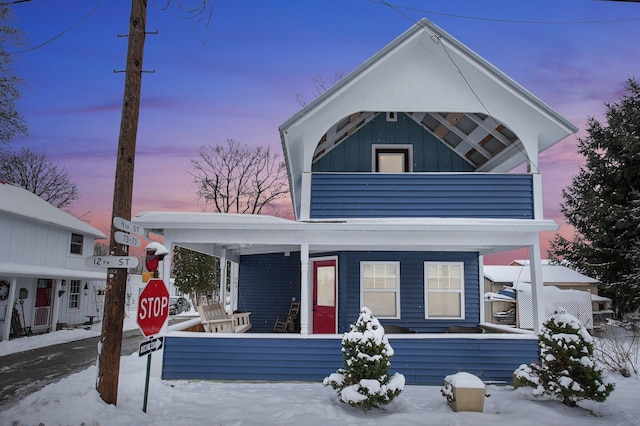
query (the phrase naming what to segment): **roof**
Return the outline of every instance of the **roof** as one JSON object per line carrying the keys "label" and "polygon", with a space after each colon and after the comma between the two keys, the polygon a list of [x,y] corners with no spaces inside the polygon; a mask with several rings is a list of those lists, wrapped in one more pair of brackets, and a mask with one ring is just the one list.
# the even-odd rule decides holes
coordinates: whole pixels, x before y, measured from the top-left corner
{"label": "roof", "polygon": [[54,267],[29,264],[20,264],[4,262],[0,262],[0,274],[16,277],[34,277],[50,279],[84,279],[98,281],[106,281],[107,275],[107,271],[95,271]]}
{"label": "roof", "polygon": [[[513,266],[491,265],[484,265],[483,270],[484,276],[493,282],[517,284],[518,283],[531,283],[530,270],[528,266]],[[543,264],[542,269],[543,281],[545,284],[550,283],[556,284],[567,283],[578,283],[595,284],[599,281],[564,266]]]}
{"label": "roof", "polygon": [[300,217],[303,175],[311,172],[312,161],[328,152],[380,113],[391,112],[405,112],[426,130],[432,133],[479,171],[505,172],[528,159],[537,165],[537,154],[577,131],[577,127],[481,57],[427,19],[423,19],[389,44],[280,126],[279,130],[288,167],[291,191],[296,217]]}
{"label": "roof", "polygon": [[52,205],[31,192],[19,186],[4,181],[0,181],[0,210],[0,214],[6,214],[16,216],[28,220],[42,223],[66,229],[80,234],[92,236],[96,238],[106,238],[106,236],[99,230],[68,213]]}

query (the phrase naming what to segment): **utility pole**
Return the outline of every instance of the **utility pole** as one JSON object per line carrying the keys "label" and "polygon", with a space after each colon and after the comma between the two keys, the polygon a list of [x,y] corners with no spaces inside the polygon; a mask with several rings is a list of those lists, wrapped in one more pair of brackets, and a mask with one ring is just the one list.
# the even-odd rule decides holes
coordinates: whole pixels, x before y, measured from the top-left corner
{"label": "utility pole", "polygon": [[[116,256],[127,256],[128,246],[116,243],[114,235],[116,231],[113,225],[113,218],[118,217],[130,220],[132,199],[136,140],[139,114],[143,57],[146,27],[147,0],[132,0],[126,68],[124,94],[116,165],[109,253]],[[98,375],[96,387],[103,401],[109,404],[117,405],[117,397],[125,302],[127,269],[108,269],[103,322],[99,351]]]}

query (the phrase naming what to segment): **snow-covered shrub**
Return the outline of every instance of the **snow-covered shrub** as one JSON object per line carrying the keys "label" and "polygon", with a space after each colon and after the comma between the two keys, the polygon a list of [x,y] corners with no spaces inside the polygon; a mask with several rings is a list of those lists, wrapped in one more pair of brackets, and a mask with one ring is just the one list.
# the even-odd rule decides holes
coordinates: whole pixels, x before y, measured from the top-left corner
{"label": "snow-covered shrub", "polygon": [[564,404],[570,406],[575,406],[578,401],[587,399],[603,403],[616,386],[607,378],[603,377],[602,368],[593,360],[593,340],[589,333],[576,318],[566,312],[563,308],[559,307],[545,323],[538,339],[541,360],[540,364],[521,365],[514,373],[514,380],[520,384],[535,387],[533,393],[539,395],[546,394],[558,399]]}
{"label": "snow-covered shrub", "polygon": [[342,341],[342,353],[345,367],[330,375],[323,380],[323,385],[330,386],[335,389],[343,402],[353,406],[359,406],[367,410],[372,407],[378,407],[387,404],[400,394],[404,388],[405,382],[404,376],[399,373],[389,376],[390,359],[394,352],[384,333],[384,329],[368,308],[362,307],[357,321],[350,326],[350,331],[344,334]]}
{"label": "snow-covered shrub", "polygon": [[622,327],[612,325],[608,325],[603,328],[602,334],[595,340],[594,351],[594,355],[597,361],[607,368],[620,374],[625,377],[629,377],[633,374],[638,375],[640,368],[638,361],[638,356],[640,352],[640,331],[632,329],[628,330]]}

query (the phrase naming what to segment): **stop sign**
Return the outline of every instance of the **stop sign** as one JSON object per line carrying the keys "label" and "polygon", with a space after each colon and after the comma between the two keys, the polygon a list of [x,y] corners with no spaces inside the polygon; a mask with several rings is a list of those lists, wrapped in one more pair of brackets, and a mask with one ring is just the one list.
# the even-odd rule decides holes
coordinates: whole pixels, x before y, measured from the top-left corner
{"label": "stop sign", "polygon": [[138,305],[137,322],[143,334],[147,337],[158,333],[167,319],[169,310],[169,294],[163,280],[159,279],[151,279],[147,284],[139,296]]}

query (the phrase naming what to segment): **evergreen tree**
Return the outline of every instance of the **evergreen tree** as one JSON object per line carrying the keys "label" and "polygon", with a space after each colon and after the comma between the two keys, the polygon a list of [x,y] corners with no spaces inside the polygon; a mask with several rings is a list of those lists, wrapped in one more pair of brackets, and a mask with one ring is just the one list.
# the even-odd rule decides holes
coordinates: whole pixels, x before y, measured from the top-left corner
{"label": "evergreen tree", "polygon": [[579,140],[578,150],[585,158],[585,163],[573,179],[571,185],[563,190],[561,209],[567,221],[575,230],[571,241],[557,234],[549,251],[550,259],[561,262],[599,280],[602,284],[605,295],[611,298],[618,317],[640,308],[640,280],[637,261],[640,255],[640,85],[630,78],[626,85],[626,92],[618,103],[607,103],[606,126],[594,118],[588,120],[588,136]]}
{"label": "evergreen tree", "polygon": [[515,372],[516,381],[522,384],[535,387],[534,394],[546,394],[558,399],[564,404],[570,406],[575,406],[578,401],[587,399],[602,402],[607,398],[614,388],[614,383],[603,377],[603,373],[601,367],[595,363],[593,355],[593,339],[579,321],[562,308],[558,308],[545,324],[539,337],[540,358],[541,364],[521,365]]}
{"label": "evergreen tree", "polygon": [[[195,302],[199,301],[201,295],[205,295],[218,293],[220,289],[220,259],[216,257],[190,250],[183,247],[176,246],[174,252],[174,274],[175,280],[174,285],[182,293],[189,294],[195,298]],[[194,302],[194,307],[198,304]]]}
{"label": "evergreen tree", "polygon": [[360,406],[366,410],[387,404],[400,394],[404,387],[405,380],[403,375],[399,373],[389,376],[390,359],[394,352],[384,333],[384,329],[368,308],[362,307],[357,321],[350,326],[350,331],[344,334],[342,341],[342,352],[345,368],[337,371],[324,379],[323,384],[337,390],[342,401],[353,406]]}

